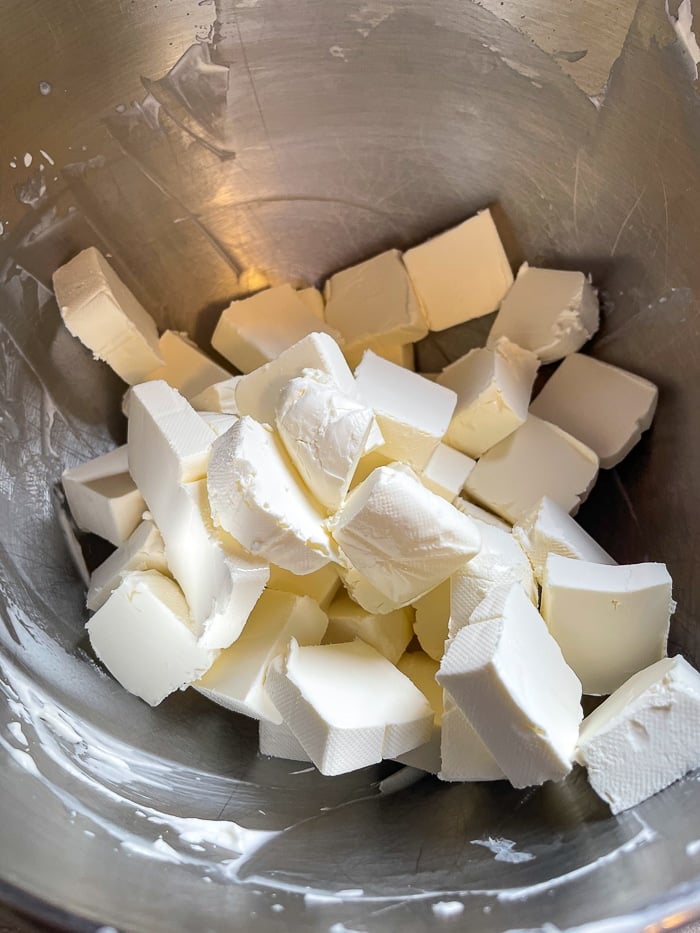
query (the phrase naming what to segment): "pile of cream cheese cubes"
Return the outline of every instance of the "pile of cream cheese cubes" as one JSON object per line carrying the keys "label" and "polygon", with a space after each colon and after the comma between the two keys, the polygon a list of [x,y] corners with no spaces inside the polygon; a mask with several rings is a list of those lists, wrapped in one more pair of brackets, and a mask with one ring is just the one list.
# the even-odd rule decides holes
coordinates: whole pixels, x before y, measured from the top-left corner
{"label": "pile of cream cheese cubes", "polygon": [[[515,280],[489,210],[404,253],[391,250],[330,277],[324,291],[280,285],[234,302],[222,313],[211,343],[237,375],[207,357],[185,334],[167,331],[159,337],[154,320],[94,247],[80,253],[53,276],[57,300],[67,328],[129,384],[123,406],[128,418],[128,445],[63,473],[64,490],[76,524],[118,546],[92,576],[86,604],[94,612],[87,626],[94,653],[125,688],[154,706],[178,689],[192,688],[226,708],[259,720],[261,753],[312,762],[326,776],[393,759],[433,773],[445,781],[509,780],[516,788],[562,780],[577,762],[614,813],[629,808],[700,765],[700,675],[681,657],[665,656],[672,601],[670,576],[662,563],[619,566],[572,518],[602,468],[614,468],[652,423],[658,390],[647,380],[578,352],[599,326],[598,296],[584,274],[522,266]],[[488,341],[429,377],[413,372],[413,343],[427,335],[497,310]],[[562,361],[532,403],[532,387],[540,364]],[[583,720],[581,694],[607,698]]]}

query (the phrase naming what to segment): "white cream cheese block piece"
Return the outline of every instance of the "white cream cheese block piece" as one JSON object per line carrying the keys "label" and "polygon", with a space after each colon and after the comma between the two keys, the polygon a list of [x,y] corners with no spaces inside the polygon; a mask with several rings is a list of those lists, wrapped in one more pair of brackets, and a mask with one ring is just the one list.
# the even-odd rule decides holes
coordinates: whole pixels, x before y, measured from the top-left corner
{"label": "white cream cheese block piece", "polygon": [[54,273],[53,282],[56,299],[64,322],[69,332],[91,350],[95,358],[105,361],[126,383],[135,384],[145,379],[152,370],[163,363],[159,347],[157,327],[153,319],[96,248],[92,247],[84,250]]}
{"label": "white cream cheese block piece", "polygon": [[323,296],[320,290],[314,287],[307,287],[296,291],[297,296],[304,304],[309,311],[321,322],[325,322],[325,304]]}
{"label": "white cream cheese block piece", "polygon": [[562,653],[581,681],[585,694],[600,695],[612,693],[632,675],[665,656],[671,614],[676,609],[672,597],[672,580],[664,564],[654,563],[615,566],[589,563],[552,554],[547,559],[542,588],[542,613],[551,633],[560,645]]}
{"label": "white cream cheese block piece", "polygon": [[496,310],[513,282],[513,274],[490,211],[486,209],[457,226],[426,242],[405,252],[403,259],[420,300],[430,330],[439,331],[468,320],[488,314]]}
{"label": "white cream cheese block piece", "polygon": [[490,348],[476,348],[447,366],[437,378],[438,383],[455,391],[458,397],[457,406],[445,438],[449,444],[472,457],[478,457],[523,424],[527,417],[532,388],[539,363],[537,356],[502,337]]}
{"label": "white cream cheese block piece", "polygon": [[428,489],[452,503],[464,487],[468,477],[475,465],[475,461],[459,451],[445,444],[439,443],[420,475],[421,480]]}
{"label": "white cream cheese block piece", "polygon": [[439,780],[451,782],[480,781],[489,781],[505,779],[505,775],[489,750],[464,714],[455,703],[448,692],[444,691],[440,749],[441,767],[438,773]]}
{"label": "white cream cheese block piece", "polygon": [[220,412],[201,411],[197,413],[201,417],[214,433],[217,438],[225,433],[238,421],[238,416]]}
{"label": "white cream cheese block piece", "polygon": [[375,341],[398,344],[404,344],[421,339],[427,335],[428,329],[399,250],[389,250],[366,261],[337,273],[328,279],[325,286],[325,321],[342,334],[345,346],[351,349]]}
{"label": "white cream cheese block piece", "polygon": [[600,564],[615,564],[616,562],[570,515],[548,496],[544,496],[531,511],[527,512],[513,527],[513,535],[527,555],[532,565],[538,583],[542,584],[546,561],[549,554],[554,553],[564,557],[577,559]]}
{"label": "white cream cheese block piece", "polygon": [[153,521],[142,521],[127,540],[102,563],[96,569],[91,576],[86,603],[88,609],[95,611],[101,607],[113,590],[120,585],[127,573],[134,571],[155,570],[165,575],[169,575],[162,536]]}
{"label": "white cream cheese block piece", "polygon": [[359,396],[374,410],[379,427],[384,437],[384,445],[379,449],[382,454],[406,462],[419,471],[424,468],[447,430],[457,402],[456,392],[426,380],[421,376],[383,359],[367,350],[355,372]]}
{"label": "white cream cheese block piece", "polygon": [[577,351],[597,332],[599,325],[599,305],[596,292],[583,273],[536,268],[524,263],[519,270],[515,283],[504,299],[488,338],[489,347],[499,338],[505,336],[517,344],[535,353],[543,363],[551,363]]}
{"label": "white cream cheese block piece", "polygon": [[212,513],[215,523],[226,531],[251,553],[294,573],[312,573],[335,558],[332,544],[323,524],[324,517],[305,490],[282,446],[272,429],[245,415],[231,429],[215,441],[208,470],[207,484]]}
{"label": "white cream cheese block piece", "polygon": [[303,762],[311,762],[310,758],[289,728],[284,722],[275,723],[265,720],[259,720],[259,751],[261,755]]}
{"label": "white cream cheese block piece", "polygon": [[183,595],[176,583],[154,570],[130,572],[86,625],[94,653],[124,688],[154,706],[175,690],[183,688],[199,678],[213,663],[217,653],[200,644]]}
{"label": "white cream cheese block piece", "polygon": [[636,805],[700,766],[700,674],[681,656],[660,660],[636,674],[620,687],[582,722],[576,759],[588,769],[588,779],[594,789],[615,814]]}
{"label": "white cream cheese block piece", "polygon": [[378,429],[373,411],[355,396],[342,392],[332,378],[317,370],[305,370],[302,375],[290,380],[281,392],[276,409],[276,424],[281,440],[309,491],[329,512],[335,512],[341,505],[347,493],[358,463],[366,448],[372,431]]}
{"label": "white cream cheese block piece", "polygon": [[333,379],[341,390],[347,394],[356,394],[355,380],[336,341],[329,334],[314,332],[279,355],[276,359],[242,377],[236,388],[236,401],[241,415],[249,415],[259,422],[274,425],[276,408],[281,391],[292,378],[300,376],[305,369],[320,370]]}
{"label": "white cream cheese block piece", "polygon": [[656,409],[658,397],[658,388],[648,380],[619,368],[581,354],[572,354],[563,361],[531,405],[531,411],[536,415],[557,425],[583,442],[598,454],[602,468],[612,468],[622,460],[641,438],[641,434],[651,426]]}
{"label": "white cream cheese block piece", "polygon": [[359,638],[376,649],[390,661],[395,664],[405,651],[413,636],[412,609],[402,608],[386,614],[370,613],[361,608],[347,593],[341,592],[331,604],[328,610],[328,626],[325,637],[325,644],[335,644],[349,642]]}
{"label": "white cream cheese block piece", "polygon": [[212,346],[243,373],[249,373],[275,359],[284,351],[313,332],[324,331],[340,339],[340,335],[325,325],[305,304],[289,284],[267,289],[249,298],[233,301],[220,317],[212,337]]}
{"label": "white cream cheese block piece", "polygon": [[405,603],[393,599],[381,592],[365,577],[358,571],[351,567],[338,566],[341,580],[351,598],[366,611],[373,614],[387,614],[404,607]]}
{"label": "white cream cheese block piece", "polygon": [[376,450],[373,450],[369,453],[365,453],[358,463],[350,485],[350,490],[352,490],[362,483],[374,470],[382,466],[390,466],[394,461]]}
{"label": "white cream cheese block piece", "polygon": [[507,594],[500,617],[462,628],[449,643],[437,677],[470,722],[514,787],[523,787],[563,778],[570,770],[581,719],[581,684],[564,660],[561,650],[550,634],[544,621],[519,585],[513,585]]}
{"label": "white cream cheese block piece", "polygon": [[76,524],[81,530],[94,533],[117,546],[125,542],[139,523],[145,507],[144,500],[128,471],[128,453],[125,445],[62,473],[62,484],[71,513]]}
{"label": "white cream cheese block piece", "polygon": [[443,499],[424,487],[410,470],[381,467],[352,492],[341,509],[329,522],[329,529],[345,557],[370,583],[396,603],[406,605],[414,601],[445,579],[480,550],[480,536],[475,523]]}
{"label": "white cream cheese block piece", "polygon": [[190,399],[213,384],[230,379],[230,373],[212,360],[185,333],[167,330],[159,338],[159,349],[165,363],[151,372],[147,377],[148,381],[162,380],[178,390],[185,397]]}
{"label": "white cream cheese block piece", "polygon": [[406,652],[397,663],[397,669],[412,681],[430,703],[434,716],[433,729],[429,742],[396,758],[401,763],[436,775],[441,767],[440,745],[441,741],[441,722],[443,711],[443,691],[434,678],[439,666],[438,662],[429,657],[422,651]]}
{"label": "white cream cheese block piece", "polygon": [[448,636],[448,629],[450,613],[451,579],[449,578],[417,600],[414,604],[415,611],[414,632],[424,652],[432,659],[440,661],[444,653],[445,641]]}
{"label": "white cream cheese block piece", "polygon": [[190,398],[190,402],[193,408],[199,412],[225,413],[235,415],[239,414],[236,398],[236,388],[242,376],[232,376],[208,386],[202,391]]}
{"label": "white cream cheese block piece", "polygon": [[264,719],[280,723],[281,717],[263,688],[268,666],[274,657],[284,651],[292,637],[301,645],[320,645],[328,623],[328,617],[310,597],[266,590],[255,605],[241,634],[234,644],[222,652],[204,676],[193,684],[193,688],[221,706],[256,719]]}
{"label": "white cream cheese block piece", "polygon": [[373,341],[363,345],[359,345],[354,348],[343,347],[343,352],[350,368],[354,370],[360,363],[365,352],[369,350],[386,360],[410,370],[415,371],[415,352],[413,343],[402,344],[389,343],[385,344]]}
{"label": "white cream cheese block piece", "polygon": [[326,611],[340,588],[341,582],[337,568],[332,564],[327,564],[311,574],[300,575],[294,574],[272,564],[270,568],[270,577],[267,585],[269,589],[277,590],[302,596],[308,596],[315,600],[324,611]]}
{"label": "white cream cheese block piece", "polygon": [[291,639],[288,651],[274,660],[267,671],[266,688],[277,710],[321,773],[331,775],[352,771],[400,755],[429,741],[435,716],[429,702],[408,678],[375,649],[359,640],[347,644],[303,647]]}
{"label": "white cream cheese block piece", "polygon": [[494,587],[509,586],[515,583],[520,585],[532,603],[537,606],[538,591],[529,559],[513,535],[501,529],[474,519],[481,536],[481,548],[478,554],[454,573],[451,578],[450,614],[448,634],[451,639],[459,630],[470,622],[470,618],[475,609]]}
{"label": "white cream cheese block piece", "polygon": [[598,457],[589,448],[559,428],[530,414],[524,424],[482,456],[468,478],[465,489],[468,495],[510,522],[515,523],[531,510],[545,494],[567,512],[575,514],[595,483],[598,472]]}
{"label": "white cream cheese block piece", "polygon": [[466,515],[470,517],[499,528],[507,532],[511,532],[513,527],[511,523],[507,522],[503,519],[493,513],[470,501],[463,496],[459,496],[453,500],[453,505]]}

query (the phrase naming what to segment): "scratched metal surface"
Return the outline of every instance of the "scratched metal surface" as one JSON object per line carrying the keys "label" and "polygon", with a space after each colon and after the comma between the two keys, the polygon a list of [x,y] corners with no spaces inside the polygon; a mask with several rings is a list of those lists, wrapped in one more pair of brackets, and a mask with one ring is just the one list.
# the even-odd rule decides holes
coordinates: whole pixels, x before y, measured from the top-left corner
{"label": "scratched metal surface", "polygon": [[[100,452],[124,436],[117,381],[62,330],[49,288],[51,270],[89,242],[104,249],[163,326],[187,327],[205,346],[219,310],[231,296],[274,281],[310,281],[390,245],[411,244],[495,199],[514,258],[590,271],[602,291],[606,318],[593,352],[659,382],[662,399],[654,430],[618,469],[604,474],[580,518],[620,561],[667,560],[680,604],[672,632],[674,645],[700,661],[696,620],[700,443],[695,426],[700,405],[698,288],[700,110],[692,75],[659,0],[481,0],[337,0],[160,0],[156,3],[103,0],[5,0],[1,8],[0,106],[0,607],[0,892],[7,903],[57,927],[156,930],[432,930],[438,925],[479,930],[560,929],[605,921],[604,930],[671,929],[696,915],[700,905],[700,861],[685,850],[700,834],[700,782],[688,779],[634,811],[613,819],[576,772],[565,784],[524,794],[495,786],[443,786],[429,778],[392,795],[379,792],[386,768],[325,780],[255,756],[255,728],[185,693],[154,711],[128,696],[90,662],[83,633],[83,595],[56,520],[50,491],[65,466]],[[182,862],[154,861],[135,809],[155,805],[175,816],[234,820],[254,829],[288,829],[257,851],[229,881],[202,882],[223,856],[214,850]],[[47,709],[56,707],[121,751],[124,767],[97,792],[81,744],[48,744]],[[462,352],[485,333],[483,323],[442,334],[420,347],[420,364],[428,372]],[[521,863],[502,862],[471,840],[504,836],[535,857]],[[26,752],[15,743],[19,681],[33,684],[35,718],[25,721]],[[350,888],[364,891],[353,900],[302,897],[306,886],[326,895]],[[463,914],[445,921],[432,908],[445,899],[465,905]],[[151,781],[156,763],[169,773],[162,787]],[[123,842],[142,834],[146,855]]]}

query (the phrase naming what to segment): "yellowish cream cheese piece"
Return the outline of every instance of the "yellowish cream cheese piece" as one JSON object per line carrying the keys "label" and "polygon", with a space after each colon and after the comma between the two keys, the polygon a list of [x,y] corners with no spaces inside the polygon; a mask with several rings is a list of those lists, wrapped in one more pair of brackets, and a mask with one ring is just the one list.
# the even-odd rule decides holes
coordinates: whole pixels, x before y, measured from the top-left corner
{"label": "yellowish cream cheese piece", "polygon": [[535,268],[526,263],[521,266],[514,284],[504,299],[488,338],[489,347],[503,336],[536,354],[543,363],[551,363],[577,351],[597,332],[599,325],[599,305],[596,291],[582,272],[577,272]]}
{"label": "yellowish cream cheese piece", "polygon": [[270,568],[269,589],[291,593],[301,596],[310,596],[326,612],[341,586],[341,581],[336,567],[332,564],[328,564],[313,573],[302,575],[294,574],[272,564]]}
{"label": "yellowish cream cheese piece", "polygon": [[439,662],[444,654],[445,642],[448,636],[448,628],[450,616],[451,578],[449,578],[417,600],[414,604],[415,611],[414,632],[424,652],[432,659]]}
{"label": "yellowish cream cheese piece", "polygon": [[338,339],[340,335],[321,322],[315,313],[311,312],[289,284],[267,289],[249,298],[233,301],[220,317],[212,337],[212,347],[243,373],[249,373],[261,366],[268,364],[303,338],[315,332],[323,331]]}
{"label": "yellowish cream cheese piece", "polygon": [[399,250],[389,250],[366,261],[337,273],[329,278],[325,287],[325,319],[328,325],[340,332],[347,348],[365,347],[372,342],[381,342],[389,344],[403,344],[422,339],[429,332]]}
{"label": "yellowish cream cheese piece", "polygon": [[455,703],[448,692],[444,690],[443,705],[444,709],[441,721],[441,741],[440,748],[441,768],[437,775],[439,779],[448,782],[492,781],[504,779],[505,775],[489,750],[462,711]]}
{"label": "yellowish cream cheese piece", "polygon": [[599,456],[601,467],[612,468],[622,460],[641,438],[642,433],[650,428],[657,407],[658,389],[651,381],[583,354],[572,354],[563,361],[531,405],[531,412],[537,416],[557,425],[583,442]]}
{"label": "yellowish cream cheese piece", "polygon": [[542,584],[547,557],[552,553],[565,557],[601,564],[615,564],[616,562],[570,515],[548,496],[544,496],[531,511],[527,513],[513,527],[513,535],[527,555],[532,565],[537,582]]}
{"label": "yellowish cream cheese piece", "polygon": [[455,391],[458,397],[456,409],[446,434],[446,440],[452,446],[472,457],[480,457],[483,453],[517,429],[526,420],[533,385],[539,362],[537,356],[502,337],[490,348],[476,348],[446,367],[437,379],[438,383]]}
{"label": "yellowish cream cheese piece", "polygon": [[303,574],[314,572],[335,558],[335,551],[324,525],[325,517],[308,494],[273,430],[244,415],[229,431],[215,440],[207,475],[207,485],[214,522],[231,535],[250,553],[293,573]]}
{"label": "yellowish cream cheese piece", "polygon": [[164,364],[151,372],[145,381],[163,380],[176,389],[186,398],[190,399],[215,383],[219,383],[231,377],[229,372],[209,358],[185,333],[167,330],[159,338],[159,348]]}
{"label": "yellowish cream cheese piece", "polygon": [[202,675],[215,660],[218,653],[199,644],[196,628],[191,619],[185,598],[176,583],[154,570],[130,572],[86,625],[92,647],[97,656],[124,688],[154,706],[175,690],[184,688]]}
{"label": "yellowish cream cheese piece", "polygon": [[395,611],[404,607],[405,603],[391,598],[380,591],[364,576],[353,567],[338,566],[338,569],[342,582],[351,598],[366,611],[372,614],[384,615]]}
{"label": "yellowish cream cheese piece", "polygon": [[406,652],[397,663],[398,670],[411,680],[426,698],[432,707],[434,716],[433,728],[430,740],[425,744],[402,755],[395,759],[401,763],[436,775],[441,767],[440,745],[441,741],[441,722],[443,711],[443,690],[434,679],[440,664],[421,651]]}
{"label": "yellowish cream cheese piece", "polygon": [[82,530],[93,533],[118,546],[126,541],[140,522],[146,503],[128,471],[128,451],[125,445],[90,461],[64,471],[62,475],[62,483],[68,505],[76,525]]}
{"label": "yellowish cream cheese piece", "polygon": [[276,408],[282,388],[293,378],[300,376],[305,369],[321,371],[332,378],[343,392],[353,395],[357,391],[353,375],[336,341],[326,333],[314,332],[283,352],[275,359],[241,378],[236,389],[236,401],[241,415],[249,415],[259,422],[274,425]]}
{"label": "yellowish cream cheese piece", "polygon": [[401,344],[392,343],[384,344],[377,342],[370,342],[353,348],[343,347],[343,352],[350,368],[355,370],[360,363],[365,352],[369,350],[386,360],[410,370],[415,371],[415,352],[413,343]]}
{"label": "yellowish cream cheese piece", "polygon": [[450,580],[450,606],[448,634],[451,639],[459,630],[470,622],[470,618],[475,609],[494,587],[509,586],[515,583],[520,585],[532,603],[536,606],[538,601],[538,590],[529,560],[513,535],[501,529],[474,519],[481,536],[481,548],[478,554],[454,573]]}
{"label": "yellowish cream cheese piece", "polygon": [[328,626],[325,637],[325,644],[336,644],[350,642],[357,638],[372,646],[390,661],[395,664],[403,654],[413,636],[413,612],[408,606],[385,614],[370,613],[363,609],[346,592],[340,592],[333,601],[328,610]]}
{"label": "yellowish cream cheese piece", "polygon": [[296,293],[298,297],[304,304],[309,311],[320,321],[325,322],[325,304],[323,295],[320,290],[314,287],[306,287],[308,288],[298,289]]}
{"label": "yellowish cream cheese piece", "polygon": [[428,489],[452,503],[465,486],[467,479],[475,465],[475,461],[459,451],[440,442],[420,475],[421,480]]}
{"label": "yellowish cream cheese piece", "polygon": [[287,652],[273,661],[268,670],[266,689],[283,719],[321,773],[328,775],[341,774],[401,755],[428,742],[432,734],[434,714],[429,702],[408,678],[375,649],[359,640],[347,644],[301,647],[292,638]]}
{"label": "yellowish cream cheese piece", "polygon": [[457,400],[456,393],[367,351],[355,372],[357,387],[360,396],[374,412],[384,440],[379,452],[388,457],[403,461],[419,471],[424,469],[448,428]]}
{"label": "yellowish cream cheese piece", "polygon": [[301,645],[321,644],[328,622],[327,616],[311,598],[267,589],[262,595],[253,609],[240,636],[233,645],[222,652],[207,673],[192,685],[194,689],[221,706],[256,719],[266,719],[279,724],[282,720],[264,689],[264,682],[269,664],[276,655],[284,651],[292,637]]}
{"label": "yellowish cream cheese piece", "polygon": [[92,574],[86,600],[87,609],[95,611],[101,607],[114,589],[118,587],[128,573],[134,571],[156,570],[162,574],[169,575],[162,536],[153,522],[148,519],[140,523],[127,540],[114,551]]}
{"label": "yellowish cream cheese piece", "polygon": [[511,524],[493,513],[470,501],[463,496],[459,496],[453,500],[453,505],[465,514],[470,517],[502,529],[507,532],[511,532],[513,527]]}
{"label": "yellowish cream cheese piece", "polygon": [[352,492],[341,509],[328,523],[329,530],[350,565],[366,578],[370,584],[397,604],[408,605],[440,583],[480,550],[480,537],[475,523],[443,499],[424,487],[410,470],[391,467],[380,467]]}
{"label": "yellowish cream cheese piece", "polygon": [[209,386],[189,399],[193,408],[199,412],[224,413],[234,415],[240,415],[236,401],[236,388],[242,376],[231,376]]}
{"label": "yellowish cream cheese piece", "polygon": [[102,254],[95,247],[88,247],[54,273],[53,282],[57,302],[67,330],[93,352],[95,358],[105,361],[126,383],[133,384],[143,381],[154,368],[163,364],[155,321],[114,271]]}
{"label": "yellowish cream cheese piece", "polygon": [[457,226],[404,253],[403,259],[421,303],[430,330],[439,331],[471,319],[488,314],[496,310],[513,282],[513,274],[490,211],[486,209]]}
{"label": "yellowish cream cheese piece", "polygon": [[700,674],[681,656],[660,660],[631,677],[582,722],[576,759],[587,768],[589,782],[615,815],[638,804],[700,766],[700,748],[697,743],[700,732]]}
{"label": "yellowish cream cheese piece", "polygon": [[530,414],[521,427],[486,452],[479,460],[468,478],[465,489],[469,496],[512,523],[521,519],[546,495],[568,512],[574,515],[594,485],[598,472],[598,457],[592,450],[559,428]]}
{"label": "yellowish cream cheese piece", "polygon": [[542,589],[542,613],[551,633],[561,647],[562,653],[581,681],[584,693],[594,695],[611,694],[631,676],[666,655],[670,617],[676,607],[672,599],[672,580],[664,564],[609,565],[595,564],[551,554],[547,559]]}
{"label": "yellowish cream cheese piece", "polygon": [[436,679],[449,693],[487,747],[508,779],[516,788],[540,784],[547,780],[560,780],[570,771],[582,716],[580,682],[563,658],[561,650],[549,632],[545,623],[520,586],[516,584],[509,590],[499,617],[462,628],[449,643]]}

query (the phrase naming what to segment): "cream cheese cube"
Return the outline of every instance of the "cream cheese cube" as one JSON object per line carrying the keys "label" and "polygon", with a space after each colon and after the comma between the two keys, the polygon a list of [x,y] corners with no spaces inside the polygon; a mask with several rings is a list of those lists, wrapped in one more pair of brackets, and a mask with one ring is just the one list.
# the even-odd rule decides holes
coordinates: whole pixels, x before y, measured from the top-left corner
{"label": "cream cheese cube", "polygon": [[599,307],[597,293],[583,273],[537,268],[524,263],[520,269],[514,284],[504,299],[488,338],[488,347],[504,336],[536,354],[543,363],[551,363],[577,351],[596,333],[599,327]]}
{"label": "cream cheese cube", "polygon": [[242,377],[236,389],[236,401],[241,415],[249,415],[261,423],[274,424],[276,408],[281,391],[292,378],[300,376],[305,369],[320,370],[332,378],[343,392],[352,395],[356,393],[355,380],[336,341],[329,334],[314,332],[280,354],[275,360]]}
{"label": "cream cheese cube", "polygon": [[230,373],[210,359],[185,333],[167,330],[159,338],[159,349],[165,364],[153,370],[144,381],[163,380],[182,394],[185,398],[190,399],[213,384],[230,379]]}
{"label": "cream cheese cube", "polygon": [[96,248],[88,247],[54,273],[53,282],[57,302],[64,322],[69,332],[91,350],[95,358],[105,361],[127,383],[134,384],[142,381],[156,367],[164,363],[159,348],[157,327],[153,319]]}
{"label": "cream cheese cube", "polygon": [[292,638],[286,655],[277,657],[268,668],[266,688],[274,704],[293,733],[321,773],[328,775],[341,774],[377,763],[384,758],[394,758],[430,741],[435,717],[428,701],[409,679],[375,649],[359,640],[347,644],[301,647]]}
{"label": "cream cheese cube", "polygon": [[514,536],[498,528],[474,519],[481,536],[481,548],[478,554],[454,573],[451,578],[450,613],[448,633],[451,639],[461,628],[470,623],[470,618],[475,609],[494,587],[509,586],[515,583],[520,585],[532,603],[537,606],[538,592],[530,562]]}
{"label": "cream cheese cube", "polygon": [[270,577],[267,585],[269,589],[277,590],[302,596],[308,596],[317,602],[322,609],[326,611],[340,588],[341,582],[337,568],[332,564],[327,564],[311,574],[301,575],[294,574],[272,564],[270,568]]}
{"label": "cream cheese cube", "polygon": [[358,463],[350,485],[350,490],[352,490],[362,483],[376,469],[382,466],[388,466],[393,463],[392,459],[385,456],[377,450],[372,450],[371,452],[365,453]]}
{"label": "cream cheese cube", "polygon": [[646,379],[582,354],[572,354],[563,361],[531,405],[532,413],[558,426],[580,440],[597,453],[603,468],[613,468],[625,457],[641,438],[642,433],[650,428],[656,409],[658,397],[658,388]]}
{"label": "cream cheese cube", "polygon": [[665,656],[671,614],[676,609],[672,597],[672,580],[664,564],[652,563],[613,566],[591,563],[550,554],[547,559],[542,589],[542,613],[551,633],[559,644],[566,660],[580,678],[585,694],[600,695],[612,693],[632,675]]}
{"label": "cream cheese cube", "polygon": [[341,580],[351,598],[367,612],[381,615],[388,614],[404,607],[405,603],[393,599],[381,592],[369,582],[370,581],[354,568],[350,567],[339,566],[338,569]]}
{"label": "cream cheese cube", "polygon": [[426,489],[410,470],[381,467],[352,492],[341,509],[329,522],[329,528],[336,542],[351,565],[375,587],[396,603],[406,605],[414,601],[445,579],[479,551],[480,537],[475,524],[443,499]]}
{"label": "cream cheese cube", "polygon": [[473,459],[441,442],[437,447],[420,475],[421,480],[428,489],[452,503],[463,488],[475,464]]}
{"label": "cream cheese cube", "polygon": [[190,403],[195,410],[199,412],[225,413],[235,415],[240,414],[236,400],[236,388],[242,376],[232,376],[208,386],[202,391],[190,398]]}
{"label": "cream cheese cube", "polygon": [[457,406],[446,434],[446,440],[452,446],[472,457],[480,457],[483,453],[517,429],[526,420],[533,385],[539,362],[534,354],[503,338],[494,343],[493,347],[474,349],[446,367],[437,379],[438,384],[448,387],[457,393]]}
{"label": "cream cheese cube", "polygon": [[281,392],[276,409],[276,423],[279,434],[291,459],[311,494],[330,512],[336,512],[345,498],[358,463],[366,448],[373,430],[378,430],[373,411],[352,395],[344,394],[331,378],[319,371],[305,370],[303,374],[291,380]]}
{"label": "cream cheese cube", "polygon": [[130,572],[86,625],[92,647],[99,659],[126,690],[140,697],[152,706],[156,706],[173,691],[184,688],[202,675],[215,660],[217,653],[200,645],[183,595],[176,583],[154,570]]}
{"label": "cream cheese cube", "polygon": [[238,420],[237,416],[221,412],[214,412],[202,411],[198,413],[202,419],[209,427],[217,438],[227,432]]}
{"label": "cream cheese cube", "polygon": [[304,489],[283,448],[271,428],[244,415],[228,432],[215,440],[208,470],[207,485],[214,522],[230,534],[251,553],[294,573],[310,573],[335,559],[335,553],[324,524],[324,517]]}
{"label": "cream cheese cube", "polygon": [[424,379],[419,375],[387,361],[367,350],[355,372],[357,388],[361,398],[374,410],[379,427],[384,437],[384,445],[378,450],[384,455],[406,462],[419,471],[424,469],[448,428],[457,400],[456,392]]}
{"label": "cream cheese cube", "polygon": [[282,719],[264,689],[264,682],[268,667],[273,658],[285,650],[292,636],[300,646],[320,644],[328,623],[328,617],[310,597],[266,590],[255,605],[240,636],[233,645],[222,652],[207,673],[191,686],[216,703],[228,709],[256,719],[264,719],[280,724]]}
{"label": "cream cheese cube", "polygon": [[350,642],[357,638],[372,646],[390,661],[395,664],[403,654],[413,636],[412,611],[407,608],[398,609],[386,614],[370,613],[363,609],[345,593],[341,592],[331,604],[328,610],[328,626],[325,637],[325,644],[336,644]]}
{"label": "cream cheese cube", "polygon": [[530,414],[523,425],[484,454],[470,474],[465,488],[468,495],[510,522],[515,523],[531,510],[545,494],[567,512],[575,514],[594,484],[598,473],[598,459],[595,453],[570,435],[553,425]]}
{"label": "cream cheese cube", "polygon": [[500,617],[462,628],[449,643],[437,677],[438,682],[447,690],[485,744],[508,779],[516,788],[539,784],[547,780],[560,780],[570,771],[581,718],[581,684],[564,660],[560,649],[520,585],[512,585],[504,604]]}
{"label": "cream cheese cube", "polygon": [[325,323],[325,303],[323,295],[320,290],[314,287],[307,287],[296,291],[297,296],[304,304],[309,311],[319,320]]}
{"label": "cream cheese cube", "polygon": [[145,507],[144,500],[128,471],[128,455],[126,446],[122,446],[90,461],[65,471],[62,475],[62,483],[68,505],[76,525],[83,531],[91,532],[118,546],[126,541],[139,523]]}
{"label": "cream cheese cube", "polygon": [[284,722],[278,724],[265,720],[259,720],[259,751],[261,755],[303,762],[311,762],[310,758],[289,728]]}
{"label": "cream cheese cube", "polygon": [[445,642],[448,636],[448,629],[450,613],[451,577],[443,582],[420,598],[414,603],[415,613],[414,632],[424,652],[431,658],[439,662],[444,654]]}
{"label": "cream cheese cube", "polygon": [[459,225],[404,253],[403,259],[418,296],[431,331],[440,331],[468,320],[488,314],[496,310],[513,282],[513,274],[490,211],[485,209]]}
{"label": "cream cheese cube", "polygon": [[511,532],[513,527],[510,523],[489,511],[461,496],[453,499],[453,505],[469,517],[502,529],[507,532]]}
{"label": "cream cheese cube", "polygon": [[494,781],[504,779],[505,775],[489,750],[464,714],[455,703],[448,692],[444,691],[443,705],[444,709],[441,722],[441,742],[440,747],[441,767],[437,775],[440,780],[450,782]]}
{"label": "cream cheese cube", "polygon": [[513,535],[527,555],[532,565],[538,583],[542,584],[547,557],[551,553],[599,564],[616,564],[615,560],[564,510],[548,496],[544,496],[531,511],[527,512],[513,527]]}
{"label": "cream cheese cube", "polygon": [[336,273],[327,280],[325,287],[325,321],[342,334],[345,346],[352,348],[367,346],[371,341],[398,344],[404,344],[421,339],[427,335],[428,329],[416,296],[398,250],[389,250],[359,264]]}
{"label": "cream cheese cube", "polygon": [[386,360],[410,370],[415,371],[415,356],[414,345],[410,343],[403,344],[391,343],[383,344],[375,341],[371,341],[366,344],[359,345],[354,348],[342,347],[347,362],[351,369],[355,370],[360,363],[365,352],[369,350]]}
{"label": "cream cheese cube", "polygon": [[152,521],[142,521],[124,543],[117,548],[103,563],[98,566],[91,576],[86,603],[88,609],[95,611],[103,605],[113,590],[117,588],[129,572],[136,571],[155,570],[165,575],[170,575],[165,556],[163,539],[158,529]]}
{"label": "cream cheese cube", "polygon": [[305,304],[289,284],[267,289],[251,297],[234,301],[222,313],[212,337],[212,347],[243,373],[248,373],[272,361],[303,338],[315,332],[323,331],[340,340],[340,335],[324,324]]}
{"label": "cream cheese cube", "polygon": [[636,805],[700,766],[698,739],[700,732],[700,674],[680,656],[660,660],[631,677],[582,722],[576,759],[587,768],[589,783],[615,814]]}
{"label": "cream cheese cube", "polygon": [[397,669],[412,681],[426,698],[432,707],[434,716],[433,728],[430,740],[425,744],[397,757],[398,762],[436,775],[441,767],[440,747],[441,743],[441,722],[443,711],[443,691],[434,678],[440,665],[422,651],[406,652],[397,663]]}

